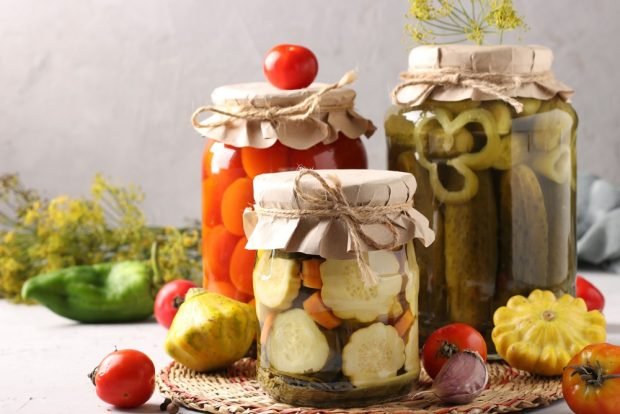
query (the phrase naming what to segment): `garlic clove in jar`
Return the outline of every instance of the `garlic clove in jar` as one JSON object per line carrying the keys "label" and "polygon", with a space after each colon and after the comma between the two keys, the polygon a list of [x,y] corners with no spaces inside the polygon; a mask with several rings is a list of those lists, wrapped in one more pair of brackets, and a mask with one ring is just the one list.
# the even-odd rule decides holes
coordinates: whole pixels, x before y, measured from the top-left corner
{"label": "garlic clove in jar", "polygon": [[431,390],[434,394],[444,402],[454,404],[465,404],[470,402],[480,395],[485,388],[488,382],[488,371],[485,362],[477,352],[467,350],[455,354],[445,363],[435,378]]}

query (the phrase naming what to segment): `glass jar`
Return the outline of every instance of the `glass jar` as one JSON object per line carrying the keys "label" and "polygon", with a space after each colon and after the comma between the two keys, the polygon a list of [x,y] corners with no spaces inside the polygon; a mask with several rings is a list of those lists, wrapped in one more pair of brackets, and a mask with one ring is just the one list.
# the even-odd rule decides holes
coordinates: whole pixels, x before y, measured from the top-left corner
{"label": "glass jar", "polygon": [[[435,329],[452,322],[463,322],[474,326],[486,337],[489,350],[495,350],[491,340],[492,317],[496,308],[505,304],[515,294],[527,294],[537,288],[551,290],[558,294],[573,293],[576,267],[575,210],[576,146],[577,115],[563,94],[571,91],[564,88],[550,97],[515,97],[521,111],[499,99],[442,101],[433,95],[414,105],[396,105],[388,112],[385,128],[388,141],[389,169],[411,172],[417,179],[418,189],[414,197],[416,207],[429,218],[437,239],[431,247],[416,246],[420,271],[420,327],[423,340]],[[537,61],[531,66],[549,70],[549,62]],[[466,53],[476,61],[476,50]],[[482,49],[480,53],[492,54],[494,50]],[[452,49],[442,51],[449,59]],[[415,52],[410,66],[416,67]],[[476,70],[486,70],[482,63]]]}
{"label": "glass jar", "polygon": [[[255,252],[244,249],[247,240],[244,236],[242,217],[243,210],[254,203],[252,192],[252,179],[259,174],[292,170],[302,167],[317,169],[367,169],[367,156],[360,135],[370,136],[374,130],[372,123],[358,115],[352,110],[355,94],[352,90],[344,88],[331,91],[320,98],[325,108],[298,126],[285,120],[271,121],[249,121],[234,119],[228,124],[209,128],[194,118],[194,127],[207,138],[202,161],[202,222],[203,286],[209,290],[246,302],[253,299],[252,271],[255,261]],[[216,89],[212,94],[213,101],[229,110],[246,102],[265,107],[278,105],[283,108],[296,104],[320,90],[320,84],[303,90],[281,91],[261,83],[225,86]],[[348,115],[344,122],[339,115]]]}
{"label": "glass jar", "polygon": [[[418,272],[412,238],[420,236],[426,245],[433,239],[426,221],[410,207],[403,210],[403,203],[410,203],[415,184],[410,174],[371,170],[363,171],[325,171],[322,177],[336,177],[326,185],[337,189],[352,207],[396,204],[389,221],[402,224],[389,248],[360,252],[361,260],[347,246],[353,241],[343,218],[326,212],[332,209],[305,203],[294,184],[299,173],[266,174],[258,177],[254,183],[257,205],[254,211],[245,213],[252,216],[248,248],[260,248],[253,274],[257,314],[260,327],[258,345],[258,380],[265,391],[279,401],[299,406],[338,407],[363,406],[395,399],[407,394],[417,382],[420,371],[418,332]],[[305,179],[303,190],[322,200],[330,197],[315,180]],[[371,239],[382,236],[381,229],[367,227],[364,234]],[[369,284],[363,277],[368,270],[375,276],[375,284]],[[304,210],[296,222],[291,223],[291,211]],[[331,207],[335,210],[342,206],[337,200]]]}

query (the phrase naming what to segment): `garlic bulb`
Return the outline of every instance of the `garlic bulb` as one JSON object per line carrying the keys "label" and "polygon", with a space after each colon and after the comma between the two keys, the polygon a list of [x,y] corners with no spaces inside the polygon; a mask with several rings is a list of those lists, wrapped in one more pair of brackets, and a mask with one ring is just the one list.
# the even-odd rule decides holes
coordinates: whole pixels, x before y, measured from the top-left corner
{"label": "garlic bulb", "polygon": [[463,351],[455,354],[445,363],[435,378],[431,390],[434,394],[444,402],[454,404],[465,404],[470,402],[480,395],[485,388],[488,382],[488,373],[486,365],[484,361],[478,353],[473,351]]}

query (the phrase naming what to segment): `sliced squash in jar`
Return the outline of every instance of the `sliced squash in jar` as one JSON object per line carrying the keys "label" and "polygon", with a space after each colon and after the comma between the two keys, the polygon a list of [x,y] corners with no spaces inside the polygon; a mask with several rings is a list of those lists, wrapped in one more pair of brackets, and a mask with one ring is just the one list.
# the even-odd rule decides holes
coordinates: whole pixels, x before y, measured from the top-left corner
{"label": "sliced squash in jar", "polygon": [[257,301],[272,309],[284,310],[290,308],[294,300],[297,296],[301,285],[300,270],[299,264],[296,260],[277,257],[272,257],[271,254],[265,253],[258,256],[257,263],[253,271],[254,294]]}
{"label": "sliced squash in jar", "polygon": [[330,351],[329,345],[325,336],[306,312],[300,309],[293,309],[276,315],[268,336],[267,352],[270,364],[278,371],[294,374],[311,373],[319,371],[324,367],[328,359]]}
{"label": "sliced squash in jar", "polygon": [[385,276],[379,275],[378,285],[369,288],[363,282],[357,260],[326,260],[321,266],[321,276],[323,283],[321,294],[324,303],[330,308],[336,316],[342,319],[355,319],[361,322],[372,322],[380,316],[388,315],[396,297],[401,290],[402,278],[400,274]]}
{"label": "sliced squash in jar", "polygon": [[419,339],[418,330],[419,332],[419,327],[418,322],[419,318],[415,318],[415,322],[409,331],[407,341],[405,347],[405,370],[408,372],[420,372]]}
{"label": "sliced squash in jar", "polygon": [[418,304],[419,282],[420,277],[418,264],[413,243],[411,242],[406,245],[407,265],[406,273],[407,279],[407,284],[405,290],[405,298],[408,303],[411,310],[414,315],[417,315],[418,311]]}
{"label": "sliced squash in jar", "polygon": [[353,333],[342,351],[342,371],[354,386],[359,387],[377,385],[388,379],[396,376],[398,371],[405,362],[405,345],[394,327],[377,322],[367,327],[358,330]]}

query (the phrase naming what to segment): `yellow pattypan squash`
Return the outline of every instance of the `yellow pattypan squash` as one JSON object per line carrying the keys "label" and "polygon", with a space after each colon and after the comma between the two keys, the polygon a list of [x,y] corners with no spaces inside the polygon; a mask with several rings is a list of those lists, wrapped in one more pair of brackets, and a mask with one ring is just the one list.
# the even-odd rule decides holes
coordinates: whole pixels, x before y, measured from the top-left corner
{"label": "yellow pattypan squash", "polygon": [[597,310],[588,312],[583,300],[566,294],[558,299],[551,291],[534,290],[527,298],[520,295],[511,297],[506,305],[497,309],[493,318],[495,327],[492,332],[492,339],[498,354],[513,367],[536,374],[548,376],[560,375],[571,358],[589,344],[604,342],[606,338],[606,324],[604,316]]}
{"label": "yellow pattypan squash", "polygon": [[198,288],[194,288],[189,291],[173,320],[165,341],[165,351],[177,362],[195,371],[209,371],[225,367],[242,358],[248,351],[256,335],[257,321],[254,307],[215,293],[208,292]]}

